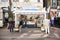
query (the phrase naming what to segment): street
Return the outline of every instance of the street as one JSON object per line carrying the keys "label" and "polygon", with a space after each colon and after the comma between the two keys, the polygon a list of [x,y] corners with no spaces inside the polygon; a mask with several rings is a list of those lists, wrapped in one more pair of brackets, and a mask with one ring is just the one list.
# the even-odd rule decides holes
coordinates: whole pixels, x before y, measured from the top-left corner
{"label": "street", "polygon": [[51,33],[49,34],[44,33],[46,32],[41,32],[40,28],[22,28],[22,31],[20,32],[11,32],[6,28],[0,28],[0,40],[60,40],[60,30],[59,32],[60,28],[56,28],[56,30],[52,30],[52,27],[51,29]]}
{"label": "street", "polygon": [[[0,27],[4,27],[2,28],[0,28],[0,40],[60,40],[60,0],[0,0]],[[17,31],[18,29],[16,28],[20,28],[21,29],[21,33],[19,30],[19,32],[13,31],[13,29],[14,27]],[[11,30],[9,30],[10,27]],[[13,32],[11,32],[12,29]],[[51,26],[53,27],[50,27]],[[45,31],[42,31],[43,30]]]}

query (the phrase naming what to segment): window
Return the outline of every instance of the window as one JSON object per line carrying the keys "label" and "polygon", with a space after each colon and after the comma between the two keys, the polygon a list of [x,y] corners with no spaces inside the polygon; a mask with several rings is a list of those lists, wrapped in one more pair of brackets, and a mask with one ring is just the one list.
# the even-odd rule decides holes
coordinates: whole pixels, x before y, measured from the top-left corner
{"label": "window", "polygon": [[29,0],[24,0],[24,2],[29,2]]}
{"label": "window", "polygon": [[43,7],[47,7],[47,0],[43,0]]}
{"label": "window", "polygon": [[57,0],[52,0],[52,5],[53,7],[57,7]]}
{"label": "window", "polygon": [[1,0],[1,2],[8,2],[8,0]]}
{"label": "window", "polygon": [[56,9],[57,7],[57,0],[52,0],[51,4],[52,2],[51,7],[52,8]]}
{"label": "window", "polygon": [[40,0],[36,0],[39,2],[40,2]]}
{"label": "window", "polygon": [[60,6],[60,0],[58,0],[57,4],[58,3],[57,5]]}
{"label": "window", "polygon": [[19,0],[13,0],[13,2],[19,2]]}

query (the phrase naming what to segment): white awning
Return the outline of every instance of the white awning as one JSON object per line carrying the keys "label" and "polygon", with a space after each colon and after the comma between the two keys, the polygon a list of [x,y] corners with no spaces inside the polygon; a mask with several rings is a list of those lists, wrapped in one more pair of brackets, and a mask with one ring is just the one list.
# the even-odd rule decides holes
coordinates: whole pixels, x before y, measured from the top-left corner
{"label": "white awning", "polygon": [[40,14],[45,14],[47,12],[45,11],[32,11],[26,10],[28,11],[22,10],[24,11],[16,10],[12,13],[19,14],[37,14],[35,13]]}

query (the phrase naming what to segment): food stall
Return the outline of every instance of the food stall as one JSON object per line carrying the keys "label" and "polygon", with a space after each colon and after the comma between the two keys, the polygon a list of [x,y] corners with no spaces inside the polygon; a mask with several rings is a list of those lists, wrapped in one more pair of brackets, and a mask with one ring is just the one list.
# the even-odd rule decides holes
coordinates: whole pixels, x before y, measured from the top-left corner
{"label": "food stall", "polygon": [[29,26],[26,27],[30,28],[34,28],[41,27],[41,26],[43,23],[43,21],[46,17],[46,13],[45,9],[41,10],[40,10],[37,8],[23,8],[22,10],[18,9],[20,10],[17,9],[13,12],[15,16],[14,15],[15,19],[15,29],[18,30],[17,27],[18,27],[21,16],[22,14],[25,18],[26,16],[27,21],[27,25]]}
{"label": "food stall", "polygon": [[[46,11],[25,11],[25,10],[24,11],[17,10],[15,11],[15,26],[17,26],[19,24],[19,17],[20,17],[20,15],[26,15],[27,16],[27,18],[29,20],[30,17],[33,16],[32,20],[33,19],[33,22],[32,23],[28,21],[27,24],[35,24],[35,20],[36,18],[35,17],[37,17],[39,15],[39,17],[41,17],[40,21],[42,19],[46,18],[45,16],[46,16]],[[43,18],[42,18],[43,17]]]}

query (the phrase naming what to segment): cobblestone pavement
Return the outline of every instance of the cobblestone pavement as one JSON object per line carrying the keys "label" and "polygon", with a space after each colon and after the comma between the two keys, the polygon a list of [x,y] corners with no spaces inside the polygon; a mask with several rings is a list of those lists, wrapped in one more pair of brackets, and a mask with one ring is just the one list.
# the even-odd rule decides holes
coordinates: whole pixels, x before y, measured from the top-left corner
{"label": "cobblestone pavement", "polygon": [[60,40],[60,30],[59,32],[60,29],[58,28],[55,29],[57,30],[52,30],[52,27],[51,29],[51,33],[49,34],[44,33],[46,32],[41,32],[40,28],[23,28],[21,32],[9,32],[9,30],[5,28],[0,28],[0,40]]}

